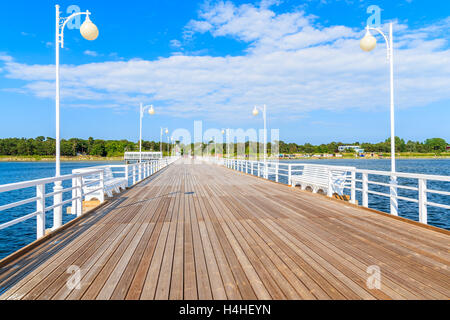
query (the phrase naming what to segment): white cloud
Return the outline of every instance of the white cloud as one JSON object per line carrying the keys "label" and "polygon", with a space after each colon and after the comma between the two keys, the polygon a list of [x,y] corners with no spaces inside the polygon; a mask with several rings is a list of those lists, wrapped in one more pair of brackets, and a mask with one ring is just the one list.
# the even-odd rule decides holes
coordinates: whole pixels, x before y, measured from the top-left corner
{"label": "white cloud", "polygon": [[13,61],[13,58],[5,53],[0,52],[0,61],[9,62]]}
{"label": "white cloud", "polygon": [[[245,118],[254,104],[266,103],[270,108],[271,117],[301,117],[308,111],[320,109],[351,112],[351,109],[379,109],[388,107],[388,69],[385,46],[380,37],[378,49],[371,53],[363,53],[358,46],[364,31],[342,26],[322,27],[315,21],[319,19],[299,10],[278,15],[270,9],[271,0],[259,6],[246,4],[237,6],[229,2],[220,2],[215,5],[205,6],[199,14],[199,19],[191,21],[185,29],[185,34],[209,33],[214,37],[229,37],[249,44],[246,52],[236,56],[213,57],[208,55],[196,56],[183,53],[151,61],[139,59],[86,64],[77,66],[63,65],[61,71],[63,100],[67,105],[86,106],[110,106],[116,109],[137,105],[139,101],[151,101],[158,108],[158,112],[167,113],[173,116],[229,119],[237,116]],[[433,25],[414,30],[403,24],[395,24],[396,93],[397,107],[404,108],[422,106],[450,98],[450,53],[447,36],[450,25],[450,19],[446,19]],[[30,65],[17,62],[10,57],[0,54],[0,60],[4,61],[4,75],[9,78],[25,80],[27,84],[21,89],[42,98],[54,98],[54,65]]]}
{"label": "white cloud", "polygon": [[170,41],[170,46],[174,48],[178,48],[177,49],[182,47],[182,45],[180,41],[175,39]]}
{"label": "white cloud", "polygon": [[83,54],[94,57],[98,57],[99,55],[97,52],[89,50],[87,50],[83,52],[85,53]]}

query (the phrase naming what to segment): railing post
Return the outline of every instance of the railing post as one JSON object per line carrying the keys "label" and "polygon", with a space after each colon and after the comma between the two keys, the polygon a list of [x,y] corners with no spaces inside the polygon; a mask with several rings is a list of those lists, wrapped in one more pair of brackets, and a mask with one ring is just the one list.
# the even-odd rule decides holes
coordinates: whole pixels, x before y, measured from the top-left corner
{"label": "railing post", "polygon": [[[76,200],[74,200],[77,196],[78,189],[73,189],[72,192],[72,203],[71,214],[75,215],[77,211],[77,207],[76,209],[77,204]],[[77,187],[77,182],[76,178],[73,178],[72,181],[72,187]],[[72,174],[74,173],[72,170]]]}
{"label": "railing post", "polygon": [[254,162],[251,162],[251,174],[254,175]]}
{"label": "railing post", "polygon": [[332,197],[333,195],[333,188],[332,173],[331,169],[328,169],[327,172],[328,178],[328,182],[327,195],[328,197]]}
{"label": "railing post", "polygon": [[424,224],[427,224],[427,181],[424,179],[418,179],[418,191],[419,211],[419,221]]}
{"label": "railing post", "polygon": [[356,204],[356,174],[355,170],[352,170],[351,173],[351,192],[350,203],[355,204]]}
{"label": "railing post", "polygon": [[276,178],[275,176],[276,182],[279,182],[279,164],[277,161],[276,166]]}
{"label": "railing post", "polygon": [[100,173],[100,194],[99,199],[100,203],[104,203],[105,199],[104,195],[105,193],[104,175],[104,171],[102,170]]}
{"label": "railing post", "polygon": [[37,239],[38,239],[42,238],[45,234],[46,225],[45,204],[45,184],[41,184],[43,185],[37,185],[36,188],[36,196],[38,199],[36,203],[37,205]]}
{"label": "railing post", "polygon": [[362,203],[363,201],[362,205],[367,208],[368,208],[368,174],[366,173],[362,173]]}
{"label": "railing post", "polygon": [[291,186],[292,186],[292,164],[288,164],[288,185]]}
{"label": "railing post", "polygon": [[126,183],[127,189],[129,186],[129,166],[127,163],[125,166],[125,171]]}
{"label": "railing post", "polygon": [[264,165],[265,167],[265,179],[269,179],[269,162],[266,161]]}
{"label": "railing post", "polygon": [[139,163],[138,166],[138,181],[140,182],[142,179],[142,163]]}
{"label": "railing post", "polygon": [[62,192],[63,188],[62,185],[62,181],[60,181],[55,183],[54,192],[60,192],[53,196],[53,205],[56,206],[53,210],[53,230],[55,230],[61,227],[62,225],[62,206],[57,206],[62,202],[63,196]]}
{"label": "railing post", "polygon": [[76,189],[76,196],[77,198],[75,202],[76,203],[75,208],[76,208],[74,213],[79,217],[83,214],[83,179],[81,176],[75,179]]}
{"label": "railing post", "polygon": [[391,176],[390,187],[390,213],[395,216],[398,216],[398,208],[397,189],[397,179],[395,176]]}
{"label": "railing post", "polygon": [[260,177],[260,163],[258,160],[257,165],[257,176]]}
{"label": "railing post", "polygon": [[137,184],[136,183],[136,165],[133,165],[132,173],[133,177],[133,185]]}

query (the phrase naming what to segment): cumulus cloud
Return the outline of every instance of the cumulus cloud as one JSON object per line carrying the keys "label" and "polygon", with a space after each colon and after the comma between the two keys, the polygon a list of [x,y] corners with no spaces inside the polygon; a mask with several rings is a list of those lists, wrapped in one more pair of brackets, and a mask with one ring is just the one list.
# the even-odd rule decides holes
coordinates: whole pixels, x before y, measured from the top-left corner
{"label": "cumulus cloud", "polygon": [[97,52],[89,50],[87,50],[83,52],[85,53],[83,54],[94,57],[98,57],[99,55]]}
{"label": "cumulus cloud", "polygon": [[170,46],[174,48],[181,48],[182,46],[181,42],[178,40],[175,39],[170,41]]}
{"label": "cumulus cloud", "polygon": [[[74,66],[62,65],[62,93],[65,103],[81,106],[112,105],[116,109],[136,104],[141,100],[150,102],[159,107],[160,112],[182,117],[229,118],[241,113],[245,118],[253,105],[265,103],[270,106],[272,117],[284,117],[288,114],[294,118],[302,116],[308,111],[320,109],[339,111],[355,109],[379,109],[388,107],[388,69],[385,46],[380,36],[377,50],[370,53],[361,52],[359,43],[364,31],[340,25],[323,27],[316,21],[320,19],[300,10],[279,14],[270,9],[276,1],[265,1],[259,5],[245,4],[237,6],[231,2],[219,2],[205,5],[199,13],[198,18],[189,22],[183,33],[191,36],[197,33],[209,34],[213,37],[228,37],[247,44],[247,49],[240,55],[222,57],[181,53],[151,61],[136,59],[125,61],[111,61]],[[404,24],[395,23],[396,95],[397,105],[401,108],[424,106],[437,101],[450,99],[450,53],[447,36],[450,26],[450,18],[415,30]],[[29,65],[15,61],[7,55],[0,53],[0,59],[3,63],[4,74],[7,78],[24,80],[28,83],[20,89],[43,98],[54,98],[54,65]]]}
{"label": "cumulus cloud", "polygon": [[0,52],[0,61],[9,62],[13,61],[13,58],[5,53]]}

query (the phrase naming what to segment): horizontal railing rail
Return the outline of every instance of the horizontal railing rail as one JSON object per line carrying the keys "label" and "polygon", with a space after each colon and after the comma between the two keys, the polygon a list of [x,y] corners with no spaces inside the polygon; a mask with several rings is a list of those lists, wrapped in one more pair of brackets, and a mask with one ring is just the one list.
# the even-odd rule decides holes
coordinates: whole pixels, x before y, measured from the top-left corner
{"label": "horizontal railing rail", "polygon": [[[71,174],[61,176],[28,181],[19,182],[5,185],[0,185],[0,200],[2,200],[2,194],[35,188],[35,192],[32,192],[33,196],[23,199],[3,204],[6,201],[1,201],[0,210],[0,216],[5,210],[12,209],[35,203],[36,209],[29,213],[19,217],[15,217],[8,221],[0,223],[0,231],[31,219],[36,218],[36,236],[38,240],[45,235],[46,229],[46,213],[53,210],[53,226],[52,231],[62,227],[55,222],[63,220],[59,217],[54,216],[63,213],[62,207],[67,205],[72,204],[72,208],[71,213],[80,216],[83,214],[83,200],[90,195],[96,195],[101,204],[104,202],[108,179],[105,170],[111,170],[114,176],[122,176],[122,179],[126,179],[126,187],[130,187],[149,177],[164,168],[168,166],[178,159],[177,157],[169,157],[161,159],[126,165],[110,165],[78,169],[74,170]],[[51,184],[60,183],[66,183],[66,187],[57,190],[49,188]],[[72,193],[70,198],[64,200],[61,195],[69,193]],[[53,203],[49,204],[47,200],[53,196]]]}
{"label": "horizontal railing rail", "polygon": [[[325,165],[306,163],[285,163],[274,161],[259,161],[232,159],[221,159],[204,157],[201,159],[211,162],[245,173],[287,184],[292,186],[292,179],[297,175],[302,175],[305,167],[309,166],[325,168],[331,183],[333,172],[340,171],[347,172],[343,177],[343,188],[348,196],[351,203],[357,204],[357,194],[361,200],[363,207],[370,208],[369,195],[388,198],[390,206],[390,215],[399,216],[398,200],[414,203],[418,205],[417,220],[426,225],[429,221],[428,213],[429,207],[450,210],[450,176],[445,176],[414,173],[395,172],[359,169],[354,167]],[[431,198],[436,195],[441,196],[443,200],[438,201]],[[335,196],[331,191],[326,194],[330,197]],[[444,185],[439,188],[438,184]]]}
{"label": "horizontal railing rail", "polygon": [[126,152],[124,155],[124,160],[127,161],[137,161],[142,159],[143,160],[158,160],[163,159],[163,156],[161,152],[141,152],[143,153],[137,152]]}
{"label": "horizontal railing rail", "polygon": [[65,175],[58,177],[48,178],[21,182],[4,185],[0,185],[0,194],[7,192],[24,189],[32,188],[36,188],[35,198],[33,197],[4,205],[0,206],[0,213],[6,210],[26,205],[35,202],[36,204],[36,210],[32,213],[23,216],[4,223],[0,224],[0,230],[4,229],[36,217],[37,219],[37,238],[39,239],[45,235],[46,221],[46,212],[63,206],[76,199],[72,199],[55,203],[50,206],[46,206],[46,202],[47,198],[73,191],[78,186],[74,186],[57,191],[46,193],[46,186],[58,182],[63,182],[69,180],[75,180],[82,179],[84,175],[89,175],[102,172],[102,170],[95,170],[93,169],[85,173],[77,173],[69,175]]}

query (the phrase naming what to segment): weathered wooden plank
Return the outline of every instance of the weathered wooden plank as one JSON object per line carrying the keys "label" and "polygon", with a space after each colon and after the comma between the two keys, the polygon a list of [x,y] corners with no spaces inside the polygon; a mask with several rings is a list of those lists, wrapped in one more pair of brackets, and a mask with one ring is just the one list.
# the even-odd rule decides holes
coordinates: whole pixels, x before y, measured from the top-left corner
{"label": "weathered wooden plank", "polygon": [[[449,249],[450,239],[449,235],[320,197],[214,165],[179,163],[171,166],[128,191],[88,217],[0,269],[0,290],[4,285],[8,289],[0,299],[189,299],[448,299],[450,295]],[[367,266],[379,265],[382,272],[382,287],[376,290],[367,288]],[[67,268],[72,265],[80,266],[82,273],[80,288],[68,288]]]}

